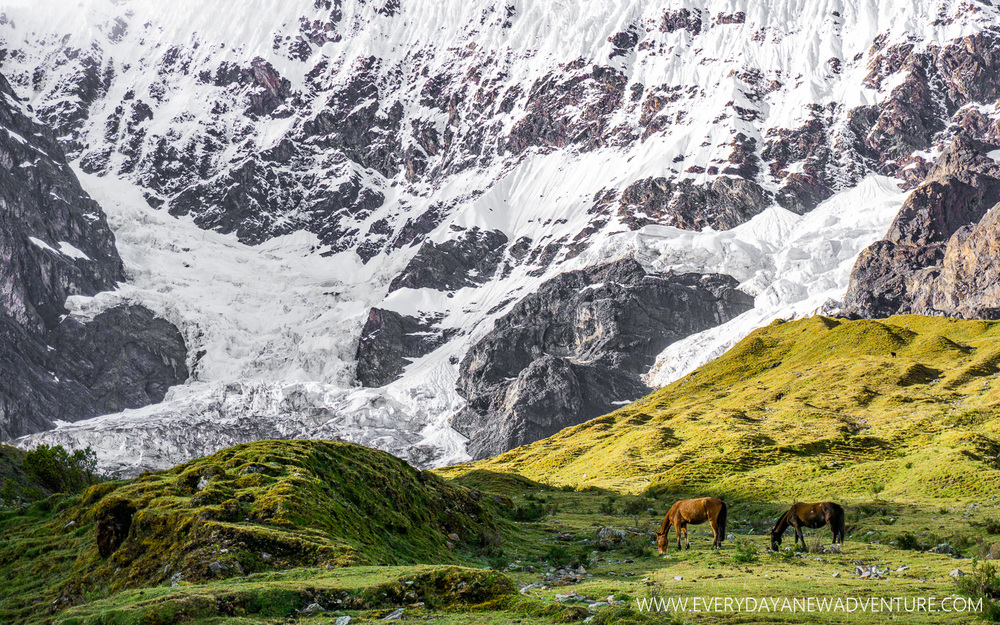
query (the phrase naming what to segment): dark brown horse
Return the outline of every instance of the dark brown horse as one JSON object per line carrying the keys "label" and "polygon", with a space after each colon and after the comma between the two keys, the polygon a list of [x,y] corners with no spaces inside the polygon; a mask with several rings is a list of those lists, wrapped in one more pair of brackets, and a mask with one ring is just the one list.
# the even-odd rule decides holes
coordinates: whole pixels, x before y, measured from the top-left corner
{"label": "dark brown horse", "polygon": [[690,549],[686,525],[691,524],[700,524],[708,521],[712,528],[714,535],[713,547],[720,547],[725,535],[725,531],[727,515],[727,506],[725,502],[715,497],[705,497],[693,499],[679,500],[673,504],[664,518],[660,530],[656,535],[656,541],[660,554],[664,554],[668,549],[669,539],[667,534],[671,525],[675,526],[677,539],[677,549],[681,550],[681,539],[682,533],[688,549]]}
{"label": "dark brown horse", "polygon": [[793,527],[796,545],[800,539],[804,548],[806,545],[802,531],[803,527],[814,529],[829,525],[832,533],[833,542],[843,544],[845,529],[845,516],[844,509],[838,504],[831,502],[821,502],[817,503],[796,503],[780,518],[775,526],[771,531],[771,549],[777,551],[781,544],[783,533],[789,526]]}

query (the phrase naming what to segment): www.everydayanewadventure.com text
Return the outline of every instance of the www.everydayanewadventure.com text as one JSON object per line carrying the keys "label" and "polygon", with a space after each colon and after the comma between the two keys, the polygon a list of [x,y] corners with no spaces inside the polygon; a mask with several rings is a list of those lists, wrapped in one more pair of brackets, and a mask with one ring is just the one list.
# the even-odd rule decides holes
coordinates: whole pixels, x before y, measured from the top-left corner
{"label": "www.everydayanewadventure.com text", "polygon": [[973,613],[982,612],[983,602],[982,598],[974,600],[959,596],[933,597],[774,597],[661,597],[639,598],[634,601],[639,612],[700,612],[733,613],[747,612],[796,613],[830,612],[861,613],[968,612]]}

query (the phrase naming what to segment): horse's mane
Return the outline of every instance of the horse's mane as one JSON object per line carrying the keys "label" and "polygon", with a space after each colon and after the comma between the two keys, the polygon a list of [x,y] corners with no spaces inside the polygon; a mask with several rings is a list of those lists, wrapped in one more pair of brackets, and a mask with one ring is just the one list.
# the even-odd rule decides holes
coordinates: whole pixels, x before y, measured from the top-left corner
{"label": "horse's mane", "polygon": [[788,519],[789,514],[791,513],[791,509],[783,513],[775,525],[772,529],[772,532],[776,532],[780,530],[782,532],[787,528],[789,524]]}
{"label": "horse's mane", "polygon": [[[663,520],[661,524],[660,534],[664,534],[668,529],[671,523],[670,518],[670,511],[668,511]],[[673,509],[671,506],[671,510]]]}

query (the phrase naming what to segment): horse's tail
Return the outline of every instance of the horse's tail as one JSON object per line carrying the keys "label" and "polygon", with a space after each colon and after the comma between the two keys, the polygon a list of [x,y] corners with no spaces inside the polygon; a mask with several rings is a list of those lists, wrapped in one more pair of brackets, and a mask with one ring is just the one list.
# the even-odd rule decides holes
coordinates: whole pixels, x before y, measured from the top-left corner
{"label": "horse's tail", "polygon": [[[835,510],[835,518],[834,520],[835,534],[839,536],[839,541],[842,545],[844,540],[846,527],[846,513],[843,507],[836,505]],[[836,535],[834,538],[834,542],[838,542]]]}
{"label": "horse's tail", "polygon": [[726,537],[726,526],[728,505],[722,500],[720,510],[718,515],[717,522],[719,534],[719,546]]}

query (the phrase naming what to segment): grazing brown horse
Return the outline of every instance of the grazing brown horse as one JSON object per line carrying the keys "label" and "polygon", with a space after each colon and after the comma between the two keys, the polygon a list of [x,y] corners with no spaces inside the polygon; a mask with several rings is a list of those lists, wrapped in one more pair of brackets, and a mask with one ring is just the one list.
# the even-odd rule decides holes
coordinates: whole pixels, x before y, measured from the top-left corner
{"label": "grazing brown horse", "polygon": [[817,503],[796,503],[780,518],[775,526],[771,531],[771,549],[777,551],[780,546],[783,534],[787,527],[791,526],[794,530],[796,545],[800,539],[804,548],[806,545],[802,531],[803,527],[814,529],[829,525],[832,533],[833,542],[843,544],[845,529],[845,516],[844,509],[838,504],[831,502],[821,502]]}
{"label": "grazing brown horse", "polygon": [[681,549],[681,540],[682,532],[687,549],[691,549],[686,526],[690,524],[701,524],[708,520],[714,533],[713,547],[720,547],[725,535],[725,531],[727,515],[727,503],[713,496],[693,499],[679,500],[673,504],[664,518],[660,531],[656,533],[656,541],[660,554],[664,554],[668,549],[669,539],[667,534],[671,525],[675,526],[677,539],[677,549]]}

